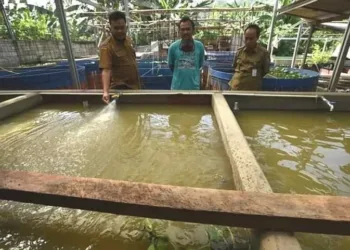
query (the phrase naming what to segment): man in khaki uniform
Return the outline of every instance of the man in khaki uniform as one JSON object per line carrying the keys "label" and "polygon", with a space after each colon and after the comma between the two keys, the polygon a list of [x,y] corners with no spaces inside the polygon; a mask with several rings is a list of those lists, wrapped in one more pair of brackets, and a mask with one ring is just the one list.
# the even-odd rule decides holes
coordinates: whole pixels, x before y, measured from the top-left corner
{"label": "man in khaki uniform", "polygon": [[110,99],[109,90],[110,88],[117,89],[140,89],[140,82],[136,59],[136,55],[132,46],[132,42],[130,38],[126,36],[127,27],[126,26],[126,15],[122,12],[116,11],[109,14],[109,20],[111,32],[112,35],[103,42],[100,47],[100,67],[102,70],[103,96],[102,98],[105,103],[109,103]]}
{"label": "man in khaki uniform", "polygon": [[245,30],[245,46],[238,49],[235,57],[234,64],[234,75],[230,83],[231,89],[236,90],[261,90],[262,82],[263,77],[269,72],[270,58],[268,51],[257,43],[260,35],[260,27],[254,24],[250,24]]}

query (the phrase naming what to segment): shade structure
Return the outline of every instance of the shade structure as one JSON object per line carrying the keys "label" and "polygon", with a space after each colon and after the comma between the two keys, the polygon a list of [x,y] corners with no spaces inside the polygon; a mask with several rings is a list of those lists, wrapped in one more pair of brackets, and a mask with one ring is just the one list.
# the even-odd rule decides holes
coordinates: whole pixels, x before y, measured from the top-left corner
{"label": "shade structure", "polygon": [[285,14],[297,16],[305,19],[309,21],[314,21],[319,23],[333,21],[337,21],[349,18],[350,12],[350,1],[346,0],[332,0],[330,4],[330,0],[298,0],[291,4],[286,6],[279,9],[279,14]]}

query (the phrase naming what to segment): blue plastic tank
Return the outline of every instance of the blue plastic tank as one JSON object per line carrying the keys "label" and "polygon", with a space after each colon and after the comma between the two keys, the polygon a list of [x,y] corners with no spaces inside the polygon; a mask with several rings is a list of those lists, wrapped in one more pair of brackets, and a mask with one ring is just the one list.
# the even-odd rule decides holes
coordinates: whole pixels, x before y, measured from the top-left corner
{"label": "blue plastic tank", "polygon": [[[278,79],[271,77],[267,76],[263,79],[262,86],[262,90],[265,91],[315,91],[317,86],[319,77],[319,73],[314,71],[299,69],[295,69],[287,68],[286,70],[290,71],[297,72],[304,76],[304,78],[296,79]],[[233,75],[233,68],[209,68],[209,74],[211,78],[211,83],[214,89],[226,90],[230,88],[228,84],[231,79],[232,79]]]}

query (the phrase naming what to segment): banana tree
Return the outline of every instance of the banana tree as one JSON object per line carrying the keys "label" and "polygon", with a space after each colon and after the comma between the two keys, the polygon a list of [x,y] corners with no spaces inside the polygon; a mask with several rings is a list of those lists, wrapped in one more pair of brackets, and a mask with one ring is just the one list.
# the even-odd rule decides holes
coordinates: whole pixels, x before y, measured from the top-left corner
{"label": "banana tree", "polygon": [[[243,28],[249,23],[257,23],[262,30],[261,37],[261,41],[266,44],[270,30],[270,25],[272,20],[273,14],[273,7],[270,0],[270,4],[266,4],[266,1],[257,1],[253,2],[246,0],[246,1],[238,3],[235,0],[233,4],[228,4],[229,7],[253,7],[257,5],[265,5],[264,11],[254,11],[254,10],[247,12],[236,12],[231,14],[231,18],[233,18],[238,21],[234,27],[235,30],[242,32]],[[277,18],[276,26],[276,35],[285,34],[289,32],[293,32],[293,29],[290,27],[300,21],[300,19],[292,16],[282,15]],[[281,0],[279,6],[289,5],[294,0]]]}
{"label": "banana tree", "polygon": [[36,8],[32,5],[28,5],[24,3],[20,3],[19,1],[13,1],[6,7],[7,13],[17,39],[25,40],[44,39],[42,40],[53,39],[61,39],[60,35],[59,30],[52,29],[47,25],[51,17],[49,11],[45,11],[41,8]]}
{"label": "banana tree", "polygon": [[[50,39],[61,40],[62,38],[59,24],[54,5],[47,4],[46,6],[36,6],[30,3],[30,1],[16,0],[11,0],[6,7],[8,15],[18,39]],[[89,26],[86,18],[79,16],[79,14],[88,11],[92,11],[93,9],[86,5],[82,4],[76,4],[71,0],[63,0],[64,4],[70,33],[73,41],[82,40],[92,40],[94,32],[91,26]],[[2,32],[1,28],[0,32]]]}

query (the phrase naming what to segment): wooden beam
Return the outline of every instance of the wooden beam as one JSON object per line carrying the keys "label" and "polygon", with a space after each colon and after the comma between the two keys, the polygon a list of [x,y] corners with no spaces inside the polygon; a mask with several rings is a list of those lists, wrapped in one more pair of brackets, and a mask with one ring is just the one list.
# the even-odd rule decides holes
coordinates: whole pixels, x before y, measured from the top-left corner
{"label": "wooden beam", "polygon": [[[266,10],[266,6],[264,5],[260,5],[258,6],[248,7],[226,8],[189,8],[167,9],[152,9],[132,10],[131,9],[130,14],[151,15],[151,14],[180,13],[184,13],[188,12],[195,13],[200,13],[211,12],[209,13],[218,12],[239,12],[244,11],[242,12],[255,11],[262,11]],[[108,12],[99,12],[95,11],[97,12],[85,12],[82,14],[89,15],[104,15],[104,16],[108,14]]]}
{"label": "wooden beam", "polygon": [[17,97],[1,102],[0,105],[0,120],[19,113],[31,108],[41,103],[42,102],[42,98],[40,94],[36,93],[32,93]]}
{"label": "wooden beam", "polygon": [[233,177],[235,185],[238,190],[245,191],[260,192],[271,193],[272,190],[263,172],[247,142],[243,133],[224,96],[220,93],[214,93],[212,96],[212,105],[224,145],[232,167]]}
{"label": "wooden beam", "polygon": [[232,226],[250,228],[269,229],[345,235],[350,234],[350,198],[344,197],[299,195],[277,194],[269,194],[249,192],[217,190],[126,182],[101,179],[48,175],[49,174],[1,170],[0,175],[0,199],[39,204],[57,206],[116,214],[155,218],[171,220]]}
{"label": "wooden beam", "polygon": [[251,11],[262,11],[266,9],[266,5],[261,5],[259,6],[251,7],[247,7],[227,8],[188,8],[168,9],[148,9],[136,10],[132,10],[131,13],[136,14],[150,14],[157,13],[161,14],[166,13],[171,13],[192,12],[200,12],[198,13],[205,12],[230,12]]}
{"label": "wooden beam", "polygon": [[[272,189],[254,155],[239,125],[224,96],[220,93],[214,93],[212,96],[212,105],[226,151],[230,161],[235,185],[238,190],[256,192],[272,193]],[[301,247],[298,241],[293,235],[293,233],[283,232],[266,232],[254,230],[252,232],[253,238],[260,238],[260,242],[254,242],[255,248],[263,250],[274,250],[285,249],[285,244],[288,244],[288,250],[301,250]]]}

